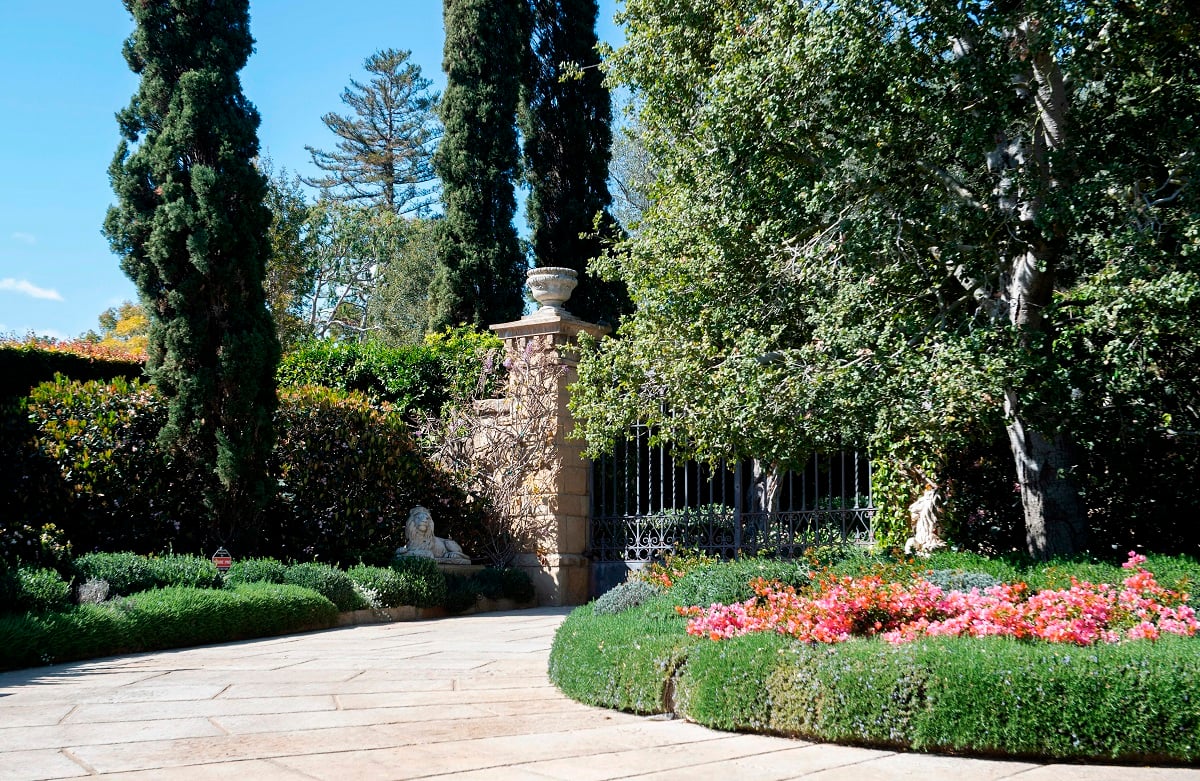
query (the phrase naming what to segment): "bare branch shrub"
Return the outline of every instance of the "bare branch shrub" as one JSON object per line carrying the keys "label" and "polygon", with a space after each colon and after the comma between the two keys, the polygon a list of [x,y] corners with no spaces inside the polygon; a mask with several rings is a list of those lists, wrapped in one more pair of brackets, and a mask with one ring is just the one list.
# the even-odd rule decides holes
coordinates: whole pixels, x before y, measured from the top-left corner
{"label": "bare branch shrub", "polygon": [[532,553],[541,558],[555,527],[548,506],[548,489],[558,468],[556,441],[561,440],[557,427],[558,399],[565,371],[548,337],[529,337],[520,348],[507,350],[503,366],[508,372],[507,396],[500,399],[482,398],[491,378],[502,369],[497,363],[499,350],[486,355],[476,387],[469,397],[453,399],[439,417],[427,416],[421,427],[421,439],[432,460],[451,473],[473,501],[482,502],[485,508],[486,543],[482,554],[494,566],[510,566],[520,554]]}

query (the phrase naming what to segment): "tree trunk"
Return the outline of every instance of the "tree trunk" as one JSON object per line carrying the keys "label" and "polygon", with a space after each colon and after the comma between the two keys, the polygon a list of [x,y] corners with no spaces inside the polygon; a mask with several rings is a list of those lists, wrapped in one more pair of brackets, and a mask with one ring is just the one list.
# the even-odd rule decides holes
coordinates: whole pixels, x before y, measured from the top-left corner
{"label": "tree trunk", "polygon": [[1015,392],[1010,389],[1006,391],[1005,409],[1009,442],[1014,458],[1024,513],[1027,551],[1040,560],[1062,555],[1069,555],[1086,548],[1088,533],[1079,496],[1071,476],[1073,463],[1070,439],[1064,432],[1049,437],[1027,426],[1017,405]]}
{"label": "tree trunk", "polygon": [[[1043,199],[1061,186],[1062,171],[1054,170],[1053,154],[1066,146],[1068,127],[1066,83],[1049,41],[1039,39],[1037,19],[1029,18],[1018,25],[1015,43],[1024,60],[1031,65],[1035,120],[1028,146],[1017,139],[1014,156],[999,145],[992,159],[1004,161],[1004,167],[1024,169],[1033,176],[1022,179],[1002,170],[996,193],[1000,198],[1001,209],[1014,219],[1012,229],[1017,242],[1002,297],[1009,304],[1009,319],[1024,349],[1039,350],[1032,336],[1052,328],[1043,316],[1052,302],[1056,270],[1063,251],[1061,235],[1054,225],[1043,225]],[[1075,553],[1086,546],[1087,530],[1082,507],[1072,474],[1074,465],[1069,434],[1050,425],[1048,432],[1031,429],[1015,388],[1005,388],[1006,429],[1014,459],[1024,514],[1028,553],[1040,559]]]}

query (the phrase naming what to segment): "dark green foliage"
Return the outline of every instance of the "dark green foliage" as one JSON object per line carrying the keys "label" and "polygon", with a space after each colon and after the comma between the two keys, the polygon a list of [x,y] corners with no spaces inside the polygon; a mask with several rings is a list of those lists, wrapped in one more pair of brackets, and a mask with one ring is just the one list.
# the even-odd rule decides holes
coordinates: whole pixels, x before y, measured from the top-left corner
{"label": "dark green foliage", "polygon": [[[470,397],[480,380],[487,355],[494,350],[492,363],[503,344],[496,336],[465,329],[459,329],[428,338],[423,344],[391,347],[375,342],[310,341],[285,355],[279,365],[277,376],[281,386],[316,385],[363,393],[372,398],[389,402],[406,414],[439,414],[447,400]],[[503,381],[502,373],[497,372],[488,377],[488,386],[482,391],[486,395],[500,392]]]}
{"label": "dark green foliage", "polygon": [[566,695],[587,704],[608,707],[639,713],[661,713],[670,709],[665,701],[673,675],[692,649],[701,641],[684,633],[685,622],[662,600],[656,600],[616,615],[595,615],[590,606],[577,607],[567,618],[556,634],[550,655],[549,678]]}
{"label": "dark green foliage", "polygon": [[33,523],[57,523],[76,551],[111,550],[160,551],[172,543],[183,549],[203,549],[205,534],[204,491],[214,478],[196,469],[193,461],[167,458],[156,444],[157,433],[166,420],[166,407],[160,396],[138,381],[89,382],[80,384],[60,378],[31,390],[28,407],[29,426],[14,459],[22,476],[23,489],[12,498],[15,513]]}
{"label": "dark green foliage", "polygon": [[447,578],[432,559],[421,557],[402,556],[396,558],[390,566],[401,576],[406,594],[404,603],[418,607],[432,607],[442,605],[447,601]]}
{"label": "dark green foliage", "polygon": [[[130,550],[147,553],[168,549],[213,551],[196,532],[204,515],[203,488],[209,477],[190,469],[191,461],[165,458],[155,442],[157,428],[165,419],[164,402],[150,387],[137,384],[61,383],[35,388],[28,412],[34,423],[19,442],[0,441],[0,448],[13,448],[13,484],[22,488],[11,495],[12,520],[0,520],[0,546],[21,548],[21,559],[53,565],[39,528],[53,522],[77,551]],[[235,556],[264,555],[304,559],[316,556],[332,561],[386,563],[403,541],[403,525],[409,509],[420,503],[432,509],[440,529],[472,550],[482,538],[481,524],[460,499],[461,493],[422,457],[399,414],[379,408],[356,394],[309,388],[285,392],[276,418],[279,435],[270,467],[281,488],[264,510],[255,535],[246,529],[225,543]]]}
{"label": "dark green foliage", "polygon": [[270,249],[267,233],[272,218],[265,205],[265,180],[252,163],[258,153],[258,113],[243,96],[237,74],[253,51],[247,0],[143,2],[124,0],[137,26],[123,49],[130,68],[141,77],[138,92],[117,118],[123,138],[109,171],[119,203],[108,212],[103,229],[124,270],[136,284],[150,319],[147,371],[167,401],[167,416],[158,441],[174,460],[194,462],[194,469],[216,476],[205,492],[208,515],[200,535],[205,547],[252,528],[274,488],[266,469],[272,443],[271,416],[276,404],[274,372],[280,349],[262,288]]}
{"label": "dark green foliage", "polygon": [[447,611],[453,613],[462,612],[474,606],[480,597],[491,600],[508,599],[518,603],[530,602],[536,595],[532,582],[527,573],[517,568],[505,568],[488,567],[466,576],[448,575],[447,580],[448,593],[446,600]]}
{"label": "dark green foliage", "polygon": [[91,579],[103,580],[109,584],[109,592],[111,596],[127,595],[161,586],[151,568],[150,561],[147,557],[129,552],[118,553],[92,553],[81,556],[74,561],[74,568],[78,574],[77,579],[81,582]]}
{"label": "dark green foliage", "polygon": [[755,596],[749,584],[752,580],[759,577],[800,588],[808,584],[810,567],[804,562],[758,558],[744,558],[736,560],[703,566],[688,573],[672,586],[668,594],[676,605],[685,606],[699,605],[705,607],[714,603],[730,604],[736,602],[742,602]]}
{"label": "dark green foliage", "polygon": [[41,383],[51,381],[59,374],[81,382],[89,380],[110,381],[119,377],[128,381],[140,378],[143,373],[143,363],[139,361],[88,356],[59,350],[47,350],[36,344],[11,343],[3,342],[0,346],[0,402],[27,395],[31,389]]}
{"label": "dark green foliage", "polygon": [[1116,542],[1174,551],[1195,551],[1200,378],[1200,206],[1196,189],[1200,119],[1198,5],[1177,0],[1146,4],[876,2],[830,3],[627,0],[621,15],[627,43],[607,61],[609,79],[639,96],[640,127],[655,170],[654,201],[631,240],[606,265],[629,285],[638,310],[622,322],[620,337],[585,350],[573,404],[593,448],[600,451],[634,421],[651,425],[662,438],[715,459],[738,453],[782,463],[839,441],[867,444],[895,478],[873,493],[889,520],[907,521],[906,509],[928,478],[939,485],[958,526],[1002,553],[1015,543],[1043,558]]}
{"label": "dark green foliage", "polygon": [[248,559],[235,560],[224,576],[224,581],[227,586],[233,586],[248,583],[262,582],[267,583],[283,583],[287,567],[282,562],[272,558],[252,558]]}
{"label": "dark green foliage", "polygon": [[288,585],[248,584],[229,590],[166,588],[99,605],[81,605],[66,611],[0,617],[0,670],[116,654],[266,636],[291,631],[331,626],[336,620],[337,609],[329,600],[311,590]]}
{"label": "dark green foliage", "polygon": [[439,265],[431,294],[431,330],[462,324],[482,326],[514,320],[522,313],[525,263],[513,223],[515,208],[514,184],[518,168],[516,116],[528,34],[527,0],[444,0],[445,41],[443,67],[448,81],[439,109],[445,130],[433,162],[443,185],[444,214],[438,238]]}
{"label": "dark green foliage", "polygon": [[609,211],[612,201],[608,187],[609,165],[611,154],[611,100],[600,69],[595,26],[598,9],[596,0],[534,0],[531,4],[531,57],[521,115],[526,175],[531,188],[527,206],[535,266],[573,267],[579,274],[579,283],[569,302],[570,311],[585,320],[613,322],[630,307],[623,284],[604,280],[587,272],[588,262],[602,254],[605,242],[614,240],[619,230]]}
{"label": "dark green foliage", "polygon": [[485,598],[494,600],[507,599],[519,603],[526,603],[532,601],[536,595],[532,580],[525,570],[515,567],[487,567],[471,575],[470,581],[475,591]]}
{"label": "dark green foliage", "polygon": [[773,633],[757,633],[726,642],[701,642],[691,648],[677,678],[674,693],[675,712],[689,719],[721,730],[763,732],[769,729],[774,693],[762,685],[780,663],[780,655],[790,644],[789,638]]}
{"label": "dark green foliage", "polygon": [[469,576],[447,574],[445,578],[446,582],[446,593],[444,601],[444,607],[449,614],[460,614],[474,607],[479,602],[480,594],[476,585]]}
{"label": "dark green foliage", "polygon": [[511,567],[501,570],[500,576],[502,597],[513,600],[519,603],[524,603],[532,601],[536,595],[533,583],[528,573],[521,569]]}
{"label": "dark green foliage", "polygon": [[592,603],[593,611],[597,614],[617,614],[642,604],[648,600],[663,593],[661,588],[643,580],[630,580],[618,585],[599,597]]}
{"label": "dark green foliage", "polygon": [[128,552],[118,553],[92,553],[79,557],[73,564],[81,582],[90,579],[98,579],[108,582],[111,596],[126,595],[150,589],[172,586],[200,588],[220,588],[223,582],[220,573],[210,559],[196,556],[172,554],[147,557]]}
{"label": "dark green foliage", "polygon": [[413,441],[404,417],[394,410],[378,408],[361,395],[311,387],[294,389],[281,394],[277,443],[271,467],[279,482],[279,492],[271,510],[269,534],[259,548],[299,559],[318,557],[324,560],[349,563],[387,564],[404,541],[404,525],[410,509],[418,504],[431,509],[439,532],[460,542],[468,552],[477,549],[482,535],[480,521],[467,510],[461,492],[426,460]]}
{"label": "dark green foliage", "polygon": [[224,581],[220,572],[209,558],[191,555],[169,554],[150,558],[151,569],[156,579],[163,585],[202,588],[221,588]]}
{"label": "dark green foliage", "polygon": [[362,591],[370,591],[369,595],[363,595],[370,603],[369,607],[393,607],[409,604],[405,578],[393,569],[360,564],[347,570],[346,573],[354,584]]}
{"label": "dark green foliage", "polygon": [[331,601],[341,611],[360,609],[366,606],[363,600],[354,588],[353,582],[347,573],[333,566],[317,562],[290,565],[284,573],[284,583],[310,589],[317,592]]}
{"label": "dark green foliage", "polygon": [[70,586],[55,569],[21,567],[15,571],[10,593],[4,601],[0,603],[0,612],[8,610],[15,612],[32,611],[37,612],[58,610],[68,606],[71,591]]}

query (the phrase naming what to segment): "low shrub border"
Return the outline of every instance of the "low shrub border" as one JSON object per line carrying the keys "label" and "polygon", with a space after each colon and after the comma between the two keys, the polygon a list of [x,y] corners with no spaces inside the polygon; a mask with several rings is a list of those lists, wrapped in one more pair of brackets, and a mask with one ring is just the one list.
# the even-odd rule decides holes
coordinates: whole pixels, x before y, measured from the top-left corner
{"label": "low shrub border", "polygon": [[289,585],[252,583],[225,590],[170,586],[99,604],[84,604],[65,611],[0,616],[0,670],[10,669],[111,655],[238,640],[335,626],[338,612],[331,601],[309,589]]}
{"label": "low shrub border", "polygon": [[570,615],[557,633],[550,657],[550,678],[565,694],[585,703],[640,713],[673,713],[712,728],[774,734],[828,742],[951,753],[1112,762],[1197,763],[1200,753],[1200,640],[1176,636],[1084,646],[998,638],[923,638],[896,646],[875,637],[830,645],[806,643],[770,631],[719,640],[686,635],[686,620],[676,613],[676,600],[669,591],[613,616],[583,605]]}

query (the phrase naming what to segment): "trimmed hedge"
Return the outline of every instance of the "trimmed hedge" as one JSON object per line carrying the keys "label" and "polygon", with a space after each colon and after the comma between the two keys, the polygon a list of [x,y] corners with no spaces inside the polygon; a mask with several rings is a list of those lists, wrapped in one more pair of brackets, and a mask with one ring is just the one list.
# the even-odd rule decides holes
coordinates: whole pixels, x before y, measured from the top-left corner
{"label": "trimmed hedge", "polygon": [[549,659],[549,679],[566,695],[586,704],[614,708],[641,714],[663,713],[670,710],[670,691],[676,670],[687,659],[689,651],[701,641],[685,633],[686,621],[677,615],[665,595],[619,614],[595,614],[590,605],[578,608],[569,615],[556,633]]}
{"label": "trimmed hedge", "polygon": [[128,552],[115,553],[98,553],[86,554],[75,560],[74,567],[81,582],[90,579],[105,580],[109,585],[111,596],[126,595],[151,589],[172,586],[182,586],[200,588],[220,588],[223,583],[221,575],[211,560],[196,556],[174,554],[147,557]]}
{"label": "trimmed hedge", "polygon": [[355,589],[353,582],[348,574],[330,565],[317,562],[294,564],[287,568],[284,574],[285,583],[313,590],[330,600],[341,611],[357,610],[368,606]]}
{"label": "trimmed hedge", "polygon": [[390,567],[397,572],[404,584],[406,603],[418,607],[432,607],[446,605],[448,598],[448,584],[446,576],[432,559],[412,556],[403,556],[395,558]]}
{"label": "trimmed hedge", "polygon": [[224,575],[224,581],[227,586],[231,586],[246,583],[283,583],[287,567],[282,562],[272,558],[251,558],[234,561]]}
{"label": "trimmed hedge", "polygon": [[329,600],[310,590],[289,585],[249,584],[226,590],[169,587],[98,605],[87,604],[62,612],[0,616],[0,669],[11,669],[122,653],[137,652],[266,636],[304,629],[326,628],[336,624],[337,609]]}
{"label": "trimmed hedge", "polygon": [[760,577],[790,585],[799,589],[809,584],[810,567],[806,562],[757,558],[744,558],[736,560],[703,565],[689,572],[679,579],[668,592],[676,605],[683,606],[699,605],[706,606],[716,603],[729,604],[744,601],[753,597],[754,593],[749,584],[754,579]]}
{"label": "trimmed hedge", "polygon": [[535,596],[535,591],[532,581],[526,572],[517,568],[501,568],[488,567],[466,576],[446,575],[447,592],[444,605],[450,614],[461,613],[475,606],[481,597],[494,600],[509,599],[519,603],[531,601]]}

